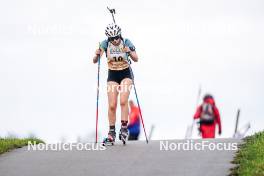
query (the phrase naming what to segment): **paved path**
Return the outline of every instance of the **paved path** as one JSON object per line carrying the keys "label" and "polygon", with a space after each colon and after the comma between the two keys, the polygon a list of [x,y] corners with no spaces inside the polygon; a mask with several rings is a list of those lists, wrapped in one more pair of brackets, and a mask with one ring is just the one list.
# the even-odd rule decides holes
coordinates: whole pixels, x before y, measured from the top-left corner
{"label": "paved path", "polygon": [[[229,174],[229,168],[233,166],[230,162],[233,158],[235,151],[210,151],[209,149],[202,151],[180,151],[176,150],[166,151],[160,151],[160,141],[151,141],[148,145],[143,141],[138,141],[134,142],[130,142],[125,146],[118,142],[115,146],[111,146],[103,151],[79,151],[75,150],[71,151],[27,151],[27,147],[19,149],[0,155],[0,175],[3,176],[98,176],[110,175],[117,176],[200,176],[223,176]],[[241,140],[227,139],[219,139],[215,140],[207,140],[215,144],[220,143],[225,143],[226,146],[229,143],[241,143]],[[184,140],[169,140],[168,144],[175,148],[175,144],[182,142],[187,142]],[[203,140],[193,140],[193,143],[201,143]]]}

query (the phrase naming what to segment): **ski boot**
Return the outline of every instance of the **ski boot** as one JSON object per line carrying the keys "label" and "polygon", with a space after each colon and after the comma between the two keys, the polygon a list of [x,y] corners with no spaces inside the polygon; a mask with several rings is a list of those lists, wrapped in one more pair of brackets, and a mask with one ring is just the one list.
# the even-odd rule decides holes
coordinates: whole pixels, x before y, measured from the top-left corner
{"label": "ski boot", "polygon": [[116,136],[116,132],[114,130],[110,130],[108,133],[108,137],[103,140],[103,146],[115,145],[114,144]]}
{"label": "ski boot", "polygon": [[119,138],[123,143],[125,146],[126,142],[128,135],[128,131],[127,127],[121,127],[119,134]]}

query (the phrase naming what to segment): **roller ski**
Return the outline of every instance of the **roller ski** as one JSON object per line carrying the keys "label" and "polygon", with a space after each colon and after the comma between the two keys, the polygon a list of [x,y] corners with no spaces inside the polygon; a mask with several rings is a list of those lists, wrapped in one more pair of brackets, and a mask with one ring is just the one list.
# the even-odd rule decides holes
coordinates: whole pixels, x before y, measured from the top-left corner
{"label": "roller ski", "polygon": [[127,127],[123,127],[120,129],[119,136],[119,140],[121,140],[124,146],[126,143],[126,142],[128,135],[128,131]]}
{"label": "roller ski", "polygon": [[113,146],[115,141],[116,133],[115,131],[109,131],[108,136],[108,137],[103,140],[103,146],[111,146],[112,145]]}

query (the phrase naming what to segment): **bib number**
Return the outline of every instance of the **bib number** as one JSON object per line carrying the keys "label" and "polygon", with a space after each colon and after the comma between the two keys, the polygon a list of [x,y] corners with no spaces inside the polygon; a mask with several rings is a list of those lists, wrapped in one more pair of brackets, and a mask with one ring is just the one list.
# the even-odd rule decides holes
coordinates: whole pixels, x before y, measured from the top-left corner
{"label": "bib number", "polygon": [[120,57],[113,57],[113,59],[115,62],[119,62],[124,60],[123,57],[119,56]]}

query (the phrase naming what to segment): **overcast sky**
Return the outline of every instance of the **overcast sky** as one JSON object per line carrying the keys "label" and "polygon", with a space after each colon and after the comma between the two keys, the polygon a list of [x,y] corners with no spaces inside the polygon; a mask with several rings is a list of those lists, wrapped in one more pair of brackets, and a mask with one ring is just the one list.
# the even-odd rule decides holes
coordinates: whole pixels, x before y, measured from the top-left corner
{"label": "overcast sky", "polygon": [[[250,121],[252,127],[248,134],[263,130],[264,120],[263,116],[264,86],[264,42],[264,2],[260,0],[225,0],[221,1],[203,0],[175,0],[163,1],[159,0],[111,1],[95,1],[79,0],[75,1],[55,0],[11,0],[0,2],[0,136],[15,134],[22,137],[32,133],[48,142],[55,142],[65,138],[70,141],[75,141],[78,136],[91,138],[95,130],[96,87],[97,75],[97,65],[92,64],[92,58],[99,42],[105,39],[104,31],[107,24],[113,22],[106,8],[108,6],[116,8],[116,21],[121,26],[123,36],[130,39],[134,44],[139,57],[139,62],[132,64],[135,76],[135,81],[146,127],[148,133],[151,125],[155,125],[153,139],[172,139],[184,137],[187,125],[191,123],[196,107],[196,102],[199,85],[202,89],[202,94],[208,92],[213,93],[222,118],[223,133],[222,137],[229,137],[233,135],[237,108],[241,108],[240,127]],[[100,138],[104,137],[108,131],[106,86],[107,72],[106,58],[102,57],[99,121]],[[120,128],[120,109],[118,109],[118,123],[116,127]],[[130,98],[136,100],[133,91]],[[141,139],[145,138],[142,132]]]}

